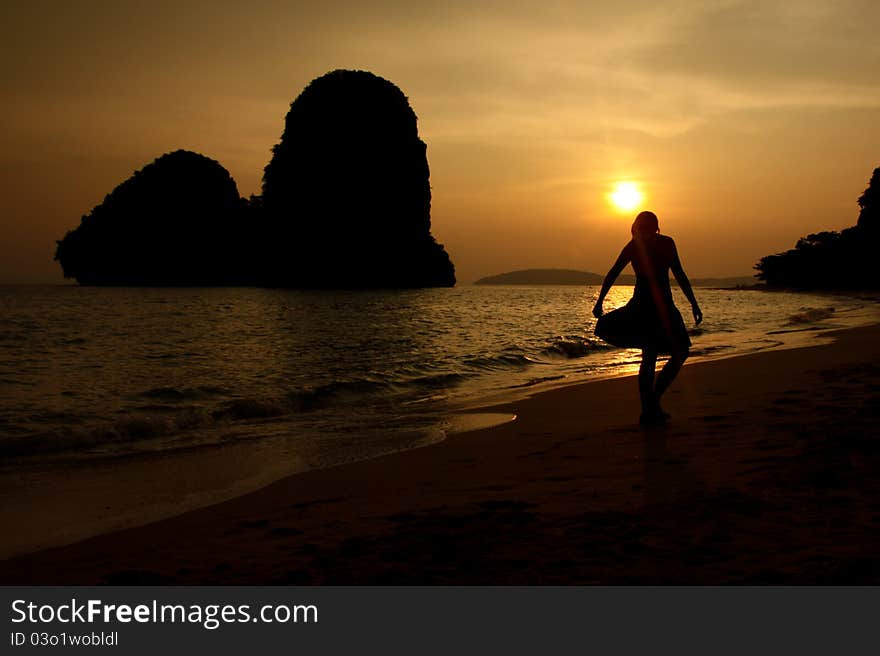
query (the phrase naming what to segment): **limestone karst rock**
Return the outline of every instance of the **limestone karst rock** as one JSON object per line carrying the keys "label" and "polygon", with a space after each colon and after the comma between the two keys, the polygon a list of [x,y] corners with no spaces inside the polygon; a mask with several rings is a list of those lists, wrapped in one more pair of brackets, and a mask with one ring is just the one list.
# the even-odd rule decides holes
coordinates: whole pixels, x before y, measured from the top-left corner
{"label": "limestone karst rock", "polygon": [[236,262],[230,262],[230,246],[241,226],[236,224],[243,204],[234,181],[226,169],[214,160],[190,151],[179,150],[161,156],[119,185],[58,243],[55,259],[59,261],[66,277],[87,285],[202,285],[239,284],[244,272]]}
{"label": "limestone karst rock", "polygon": [[268,228],[275,237],[276,254],[271,259],[275,268],[268,276],[282,284],[300,287],[414,287],[455,285],[454,267],[442,246],[435,241],[430,232],[431,193],[425,143],[419,138],[416,116],[403,92],[391,82],[365,71],[336,70],[312,81],[292,103],[281,140],[273,149],[273,157],[264,170],[262,201]]}
{"label": "limestone karst rock", "polygon": [[291,105],[283,134],[264,173],[262,194],[243,201],[231,176],[217,161],[182,149],[162,156],[118,186],[57,244],[56,256],[66,277],[91,285],[258,285],[319,288],[404,288],[455,285],[454,267],[442,246],[430,234],[431,193],[425,143],[418,137],[417,118],[403,92],[391,82],[367,72],[338,70],[313,80]]}

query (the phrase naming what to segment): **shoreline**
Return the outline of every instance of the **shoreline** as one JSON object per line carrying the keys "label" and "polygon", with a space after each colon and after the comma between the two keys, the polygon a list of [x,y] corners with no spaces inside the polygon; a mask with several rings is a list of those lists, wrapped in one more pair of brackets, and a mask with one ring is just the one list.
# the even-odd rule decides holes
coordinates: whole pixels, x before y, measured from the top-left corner
{"label": "shoreline", "polygon": [[[808,322],[801,327],[793,323],[790,328],[767,333],[767,335],[780,338],[783,334],[788,341],[781,341],[777,344],[743,351],[700,353],[699,343],[692,346],[691,355],[685,363],[685,368],[702,363],[733,359],[777,351],[811,348],[832,343],[838,333],[846,331],[880,324],[880,297],[875,295],[858,298],[866,304],[844,311],[848,315],[841,320],[842,314],[832,308],[832,314],[814,323]],[[478,412],[484,409],[490,412],[495,408],[509,406],[516,402],[538,395],[569,387],[635,376],[638,372],[638,363],[622,366],[613,372],[595,374],[582,378],[562,377],[558,379],[543,381],[534,386],[506,389],[484,399],[462,404],[452,412]],[[828,296],[850,299],[854,297],[829,291]],[[657,368],[666,359],[667,355],[660,354]],[[823,325],[826,321],[835,322],[836,319],[842,322]]]}
{"label": "shoreline", "polygon": [[667,428],[639,429],[635,384],[631,377],[583,382],[542,392],[490,409],[518,416],[514,422],[450,436],[442,442],[363,461],[299,473],[242,496],[155,522],[0,562],[2,583],[360,584],[367,583],[803,583],[880,581],[880,504],[880,454],[876,424],[880,376],[880,324],[834,332],[833,343],[688,364],[669,393],[667,406],[675,417]]}
{"label": "shoreline", "polygon": [[[453,403],[441,414],[430,432],[389,448],[351,459],[315,461],[272,433],[257,441],[132,454],[81,461],[23,461],[21,466],[4,471],[0,477],[0,523],[22,528],[9,534],[0,548],[0,560],[63,546],[115,531],[146,525],[250,494],[287,477],[407,451],[450,439],[461,433],[503,424],[515,416],[514,406],[535,397],[565,389],[633,376],[639,365],[621,365],[618,371],[585,377],[562,376],[530,386],[498,389],[495,393]],[[834,331],[880,320],[876,309],[867,304],[829,318],[837,325],[794,326],[785,336],[785,343],[752,351],[693,355],[684,369],[703,363],[780,350],[806,348],[833,340]],[[200,473],[196,479],[189,475],[190,469]]]}

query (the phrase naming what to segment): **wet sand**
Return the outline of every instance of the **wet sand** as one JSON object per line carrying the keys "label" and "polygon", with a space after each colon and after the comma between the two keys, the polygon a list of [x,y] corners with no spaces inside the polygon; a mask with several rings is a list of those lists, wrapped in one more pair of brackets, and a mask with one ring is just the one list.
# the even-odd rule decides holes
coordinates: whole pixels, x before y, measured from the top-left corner
{"label": "wet sand", "polygon": [[515,422],[458,435],[435,445],[366,461],[290,476],[256,492],[169,519],[0,562],[0,582],[7,584],[374,584],[879,583],[880,572],[880,325],[841,331],[833,343],[809,348],[769,352],[686,366],[664,403],[674,418],[666,427],[646,429],[637,426],[637,390],[632,377],[586,383],[554,390],[490,410],[518,415]]}

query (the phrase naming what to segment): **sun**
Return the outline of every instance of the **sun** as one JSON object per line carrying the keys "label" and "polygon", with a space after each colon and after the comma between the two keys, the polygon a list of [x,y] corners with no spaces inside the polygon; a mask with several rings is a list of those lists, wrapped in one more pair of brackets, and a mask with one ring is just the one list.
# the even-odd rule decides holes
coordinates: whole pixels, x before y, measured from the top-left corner
{"label": "sun", "polygon": [[619,182],[615,184],[614,189],[609,196],[610,200],[617,208],[623,211],[631,211],[639,207],[643,199],[643,195],[639,188],[639,184],[632,182]]}

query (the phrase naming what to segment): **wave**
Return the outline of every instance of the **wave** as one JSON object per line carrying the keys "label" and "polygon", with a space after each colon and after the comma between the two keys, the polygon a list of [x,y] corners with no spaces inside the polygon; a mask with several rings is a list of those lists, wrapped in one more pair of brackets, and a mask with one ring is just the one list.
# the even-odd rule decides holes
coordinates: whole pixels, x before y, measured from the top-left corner
{"label": "wave", "polygon": [[561,356],[567,359],[574,359],[588,356],[593,353],[607,351],[614,349],[615,347],[603,341],[597,339],[580,336],[561,336],[556,338],[542,350],[542,354],[552,357],[557,357]]}
{"label": "wave", "polygon": [[141,393],[138,395],[146,398],[170,401],[199,400],[215,396],[229,393],[229,390],[216,386],[197,386],[199,387],[178,389],[173,387],[162,387],[152,388]]}
{"label": "wave", "polygon": [[509,386],[508,389],[519,389],[531,387],[545,383],[565,379],[565,375],[561,374],[559,375],[555,375],[535,378],[525,382]]}
{"label": "wave", "polygon": [[323,385],[290,391],[275,397],[252,398],[248,397],[226,400],[209,413],[214,421],[229,421],[271,418],[311,412],[338,405],[353,404],[393,392],[393,387],[390,383],[362,379],[358,380],[333,382]]}
{"label": "wave", "polygon": [[591,338],[580,335],[568,335],[556,337],[546,341],[543,345],[532,347],[531,351],[519,346],[510,346],[500,353],[492,355],[471,356],[464,359],[463,364],[467,367],[482,371],[522,370],[534,365],[548,364],[561,359],[568,360],[582,358],[598,352],[609,351],[616,348],[596,338]]}
{"label": "wave", "polygon": [[511,352],[497,355],[483,356],[472,356],[463,358],[463,363],[466,367],[475,369],[479,371],[495,371],[503,369],[522,369],[538,362],[524,353],[515,353]]}
{"label": "wave", "polygon": [[402,379],[393,383],[364,379],[334,382],[314,387],[288,391],[277,396],[260,398],[248,397],[228,399],[211,404],[182,406],[174,402],[200,400],[229,392],[219,387],[178,388],[170,387],[154,388],[141,393],[140,397],[166,402],[135,405],[132,411],[111,422],[98,425],[74,426],[83,419],[67,413],[63,416],[46,413],[29,418],[35,421],[56,423],[63,419],[64,426],[55,430],[31,432],[0,440],[0,455],[12,457],[80,450],[181,435],[197,429],[212,429],[237,422],[263,420],[302,414],[342,406],[374,403],[380,398],[385,402],[403,402],[414,395],[455,386],[467,379],[466,375],[455,373],[443,373]]}
{"label": "wave", "polygon": [[818,322],[832,317],[835,312],[835,308],[831,307],[823,308],[802,308],[796,313],[789,316],[783,325],[790,326],[799,325]]}
{"label": "wave", "polygon": [[441,374],[423,376],[406,380],[399,384],[399,387],[405,388],[409,387],[435,389],[458,385],[468,379],[468,375],[461,373],[447,373]]}
{"label": "wave", "polygon": [[732,345],[724,344],[717,345],[712,345],[692,347],[689,354],[693,357],[707,356],[730,350],[734,348]]}
{"label": "wave", "polygon": [[215,422],[210,414],[200,409],[190,409],[186,411],[163,415],[128,415],[113,422],[96,426],[71,427],[67,426],[62,429],[4,439],[0,443],[0,454],[7,457],[12,457],[62,452],[157,438],[173,435],[199,427],[209,426]]}

